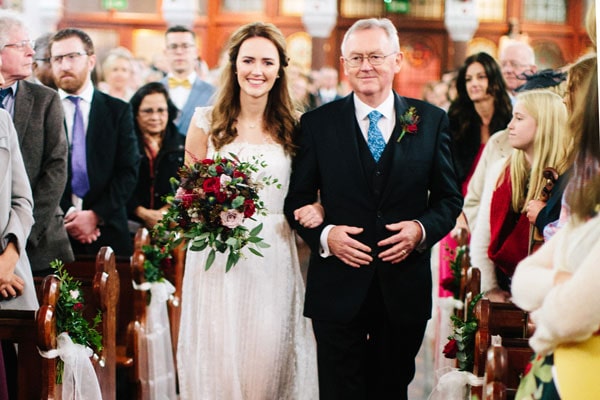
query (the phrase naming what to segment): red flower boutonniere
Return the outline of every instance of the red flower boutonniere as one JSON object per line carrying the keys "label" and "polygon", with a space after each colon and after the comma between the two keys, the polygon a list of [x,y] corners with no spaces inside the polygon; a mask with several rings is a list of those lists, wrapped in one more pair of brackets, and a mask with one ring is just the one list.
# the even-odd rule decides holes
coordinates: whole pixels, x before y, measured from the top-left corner
{"label": "red flower boutonniere", "polygon": [[406,133],[413,135],[417,134],[417,126],[420,120],[415,107],[410,107],[400,118],[401,132],[397,142],[400,142]]}

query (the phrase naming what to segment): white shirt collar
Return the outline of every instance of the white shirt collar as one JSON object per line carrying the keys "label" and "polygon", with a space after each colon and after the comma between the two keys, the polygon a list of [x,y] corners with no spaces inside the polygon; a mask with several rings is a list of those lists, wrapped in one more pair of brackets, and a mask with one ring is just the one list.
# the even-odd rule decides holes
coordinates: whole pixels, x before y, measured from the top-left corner
{"label": "white shirt collar", "polygon": [[391,90],[388,96],[377,108],[373,108],[360,100],[355,93],[353,97],[357,117],[359,121],[367,119],[368,115],[371,111],[376,110],[380,112],[387,120],[395,120],[394,115],[394,96]]}
{"label": "white shirt collar", "polygon": [[79,97],[86,102],[90,104],[91,104],[93,96],[94,88],[92,84],[91,80],[88,80],[87,84],[81,93],[78,95],[71,94],[66,92],[62,89],[58,89],[59,96],[61,100],[63,100],[70,96],[77,96]]}
{"label": "white shirt collar", "polygon": [[[189,82],[193,85],[197,77],[197,75],[195,71],[193,71],[186,77]],[[175,77],[174,76],[172,73],[168,73],[167,78],[171,77]]]}

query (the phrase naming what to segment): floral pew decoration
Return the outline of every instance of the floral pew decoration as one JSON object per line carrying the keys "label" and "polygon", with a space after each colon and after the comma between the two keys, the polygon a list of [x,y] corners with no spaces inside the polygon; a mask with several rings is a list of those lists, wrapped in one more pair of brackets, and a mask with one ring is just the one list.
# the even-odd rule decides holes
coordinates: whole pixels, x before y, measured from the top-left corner
{"label": "floral pew decoration", "polygon": [[[449,309],[451,333],[447,338],[447,342],[442,351],[445,357],[451,359],[456,359],[457,368],[444,368],[436,372],[440,375],[438,382],[429,399],[434,400],[462,400],[468,397],[470,387],[483,386],[483,379],[472,373],[473,368],[475,345],[474,340],[478,325],[474,310],[476,305],[483,296],[481,292],[471,297],[467,295],[465,299],[461,299],[461,295],[465,295],[464,280],[463,276],[465,257],[469,257],[467,245],[456,247],[454,259],[450,263],[452,275],[445,280],[441,282],[442,286],[453,293],[453,297],[443,299],[442,307]],[[465,308],[463,301],[469,302]],[[452,310],[461,311],[463,312],[452,312]]]}
{"label": "floral pew decoration", "polygon": [[98,355],[102,350],[102,335],[98,332],[97,327],[101,322],[102,316],[99,310],[91,324],[83,317],[84,301],[81,289],[81,283],[70,276],[67,272],[61,260],[54,260],[50,264],[60,282],[60,288],[58,300],[56,306],[56,332],[60,332],[57,338],[57,348],[49,351],[40,351],[41,356],[48,359],[59,358],[56,364],[56,384],[62,384],[62,399],[70,399],[101,400],[102,396],[97,376],[91,361],[91,357],[101,361]]}
{"label": "floral pew decoration", "polygon": [[[161,244],[159,240],[151,244],[148,232],[144,227],[137,232],[131,262],[133,282],[133,286],[138,292],[134,299],[137,324],[129,329],[137,355],[135,363],[135,375],[138,393],[138,398],[176,398],[176,372],[172,346],[172,341],[167,306],[167,302],[175,291],[175,286],[165,278],[165,271],[172,267],[172,257],[169,244]],[[139,306],[145,310],[138,310]]]}

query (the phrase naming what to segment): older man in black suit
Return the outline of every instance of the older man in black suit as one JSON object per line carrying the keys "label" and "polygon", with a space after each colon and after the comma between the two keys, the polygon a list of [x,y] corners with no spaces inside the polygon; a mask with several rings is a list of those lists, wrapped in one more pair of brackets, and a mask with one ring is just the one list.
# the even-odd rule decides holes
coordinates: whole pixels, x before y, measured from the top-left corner
{"label": "older man in black suit", "polygon": [[34,224],[26,247],[32,270],[36,275],[45,275],[51,272],[49,262],[57,258],[70,263],[74,258],[63,222],[63,214],[59,204],[67,179],[67,159],[68,151],[63,119],[63,112],[59,97],[56,92],[43,86],[31,83],[25,80],[32,74],[32,64],[34,52],[28,32],[22,20],[12,13],[3,10],[0,14],[0,54],[2,61],[1,72],[5,82],[0,91],[2,99],[1,107],[6,109],[12,116],[19,139],[20,146],[34,199]]}
{"label": "older man in black suit", "polygon": [[[302,116],[299,149],[295,158],[285,209],[289,221],[311,247],[312,253],[308,271],[304,314],[311,318],[317,341],[320,394],[321,399],[406,399],[408,385],[415,373],[414,359],[420,347],[432,304],[431,297],[430,247],[451,230],[461,209],[462,202],[451,160],[447,117],[443,110],[420,101],[399,96],[392,89],[395,74],[399,72],[403,58],[396,29],[388,19],[358,20],[347,32],[342,43],[342,63],[353,92],[345,98],[327,104]],[[306,217],[293,211],[316,200],[319,194],[324,211],[324,224],[309,230],[299,224]]]}
{"label": "older man in black suit", "polygon": [[65,113],[65,118],[70,146],[69,161],[69,177],[61,204],[66,213],[65,224],[75,254],[96,254],[100,247],[106,245],[111,246],[117,255],[131,255],[132,245],[128,230],[126,204],[136,183],[139,160],[137,141],[134,131],[131,108],[129,104],[94,89],[90,75],[96,61],[93,44],[89,36],[79,29],[67,28],[56,33],[50,43],[50,60],[55,80]]}

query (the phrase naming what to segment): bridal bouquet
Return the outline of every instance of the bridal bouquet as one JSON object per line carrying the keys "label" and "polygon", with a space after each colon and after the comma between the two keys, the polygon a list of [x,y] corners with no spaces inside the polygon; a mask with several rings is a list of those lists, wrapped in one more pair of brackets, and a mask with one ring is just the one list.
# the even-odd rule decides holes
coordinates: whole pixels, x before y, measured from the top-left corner
{"label": "bridal bouquet", "polygon": [[186,238],[189,242],[191,251],[199,251],[209,248],[205,269],[209,269],[215,260],[216,252],[228,253],[225,271],[229,271],[239,260],[242,255],[242,249],[247,247],[250,252],[258,256],[262,256],[259,249],[269,247],[258,235],[262,228],[262,223],[250,230],[243,224],[246,219],[251,219],[255,214],[266,215],[266,209],[257,192],[266,184],[276,184],[278,180],[267,177],[257,178],[253,176],[267,165],[255,157],[249,162],[242,162],[234,154],[229,153],[230,159],[217,154],[214,158],[208,158],[182,167],[179,172],[180,179],[176,193],[166,199],[170,207],[155,229],[158,230],[158,237],[170,236],[172,244]]}

